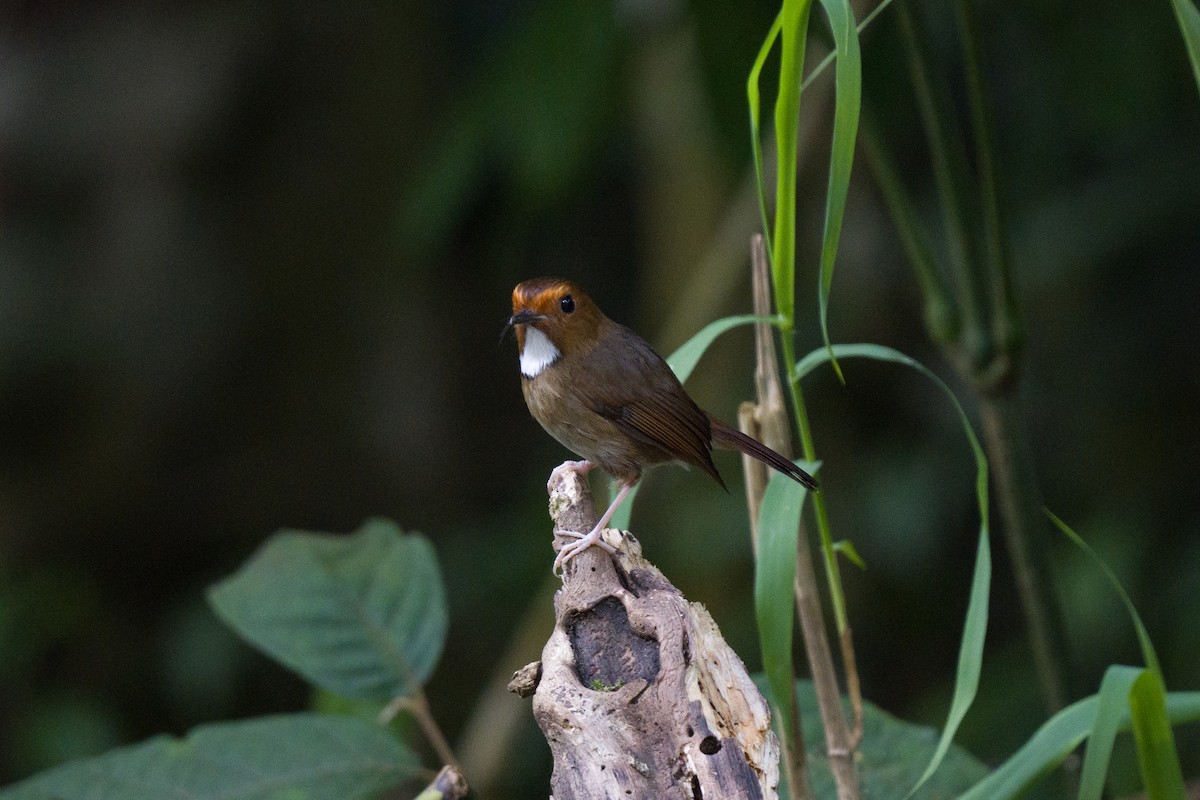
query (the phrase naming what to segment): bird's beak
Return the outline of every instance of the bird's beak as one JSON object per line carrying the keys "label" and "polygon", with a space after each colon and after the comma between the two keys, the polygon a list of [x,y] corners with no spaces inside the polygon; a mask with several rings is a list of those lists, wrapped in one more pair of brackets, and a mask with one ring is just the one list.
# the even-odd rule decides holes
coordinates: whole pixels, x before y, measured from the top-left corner
{"label": "bird's beak", "polygon": [[544,315],[528,310],[522,310],[509,317],[502,331],[500,339],[502,343],[507,333],[517,325],[521,325],[533,323],[548,318]]}
{"label": "bird's beak", "polygon": [[528,324],[546,319],[545,315],[539,314],[531,310],[526,309],[513,314],[508,321],[508,326],[513,326],[517,325]]}

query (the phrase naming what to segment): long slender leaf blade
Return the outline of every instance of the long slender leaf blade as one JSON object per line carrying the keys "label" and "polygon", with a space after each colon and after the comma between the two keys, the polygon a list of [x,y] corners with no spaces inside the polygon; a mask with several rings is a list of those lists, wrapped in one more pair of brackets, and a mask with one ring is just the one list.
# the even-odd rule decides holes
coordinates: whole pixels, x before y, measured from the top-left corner
{"label": "long slender leaf blade", "polygon": [[[794,724],[789,698],[794,679],[792,652],[794,614],[793,589],[800,516],[807,490],[783,474],[773,473],[763,497],[759,518],[759,548],[755,576],[755,608],[765,674],[783,720],[783,730],[791,731]],[[795,462],[811,473],[816,466],[805,462]]]}
{"label": "long slender leaf blade", "polygon": [[445,641],[447,622],[445,591],[431,543],[419,534],[404,534],[390,521],[375,518],[352,535],[342,536],[296,531],[279,531],[235,574],[209,589],[209,600],[216,612],[246,640],[323,689],[352,698],[382,700],[409,694],[431,676]]}
{"label": "long slender leaf blade", "polygon": [[986,522],[981,527],[975,566],[956,673],[954,692],[946,723],[936,749],[925,771],[909,793],[910,797],[930,778],[941,764],[952,743],[957,730],[976,697],[982,668],[982,655],[986,636],[991,572],[990,548]]}
{"label": "long slender leaf blade", "polygon": [[291,714],[200,726],[181,739],[163,735],[92,758],[72,762],[0,791],[0,800],[143,800],[147,798],[189,798],[193,800],[284,800],[302,797],[311,800],[337,800],[375,797],[420,773],[420,763],[412,751],[377,725],[357,717],[306,714]]}
{"label": "long slender leaf blade", "polygon": [[1148,800],[1184,800],[1185,790],[1181,767],[1166,706],[1166,692],[1161,673],[1148,668],[1134,682],[1129,695],[1130,716],[1139,765]]}
{"label": "long slender leaf blade", "polygon": [[727,317],[715,321],[707,325],[676,350],[666,361],[682,384],[687,381],[699,360],[716,338],[735,327],[751,324],[762,323],[777,324],[782,321],[782,317],[760,316],[748,314]]}
{"label": "long slender leaf blade", "polygon": [[786,318],[785,331],[795,326],[795,241],[797,142],[799,122],[800,90],[811,0],[784,0],[782,9],[780,75],[774,118],[778,161],[776,183],[775,223],[772,241],[772,269],[775,309]]}
{"label": "long slender leaf blade", "polygon": [[1198,89],[1200,89],[1200,12],[1191,0],[1171,0],[1189,57]]}
{"label": "long slender leaf blade", "polygon": [[1068,525],[1049,510],[1044,511],[1055,525],[1063,533],[1090,558],[1107,580],[1126,608],[1136,631],[1143,658],[1147,667],[1161,675],[1158,659],[1147,631],[1135,607],[1116,576],[1099,555]]}
{"label": "long slender leaf blade", "polygon": [[1078,796],[1079,800],[1099,800],[1102,796],[1114,742],[1122,720],[1126,717],[1130,690],[1134,682],[1144,669],[1113,664],[1106,672],[1097,695],[1094,717],[1081,772]]}
{"label": "long slender leaf blade", "polygon": [[1146,667],[1145,672],[1136,679],[1128,696],[1134,723],[1133,729],[1144,783],[1150,800],[1175,800],[1183,797],[1183,779],[1171,729],[1165,711],[1165,684],[1157,656],[1145,626],[1131,600],[1115,575],[1099,555],[1065,522],[1048,510],[1047,514],[1053,523],[1095,563],[1125,606],[1135,628]]}
{"label": "long slender leaf blade", "polygon": [[1072,704],[1047,720],[1019,750],[988,776],[961,796],[958,800],[1001,800],[1018,797],[1038,780],[1061,763],[1087,736],[1095,716],[1096,697],[1092,696]]}
{"label": "long slender leaf blade", "polygon": [[[958,800],[1006,800],[1019,797],[1040,778],[1061,764],[1090,733],[1096,716],[1097,697],[1093,695],[1069,706],[1048,719],[1019,750],[984,779],[960,796]],[[1200,692],[1173,692],[1166,695],[1166,712],[1173,725],[1200,721]],[[1128,731],[1131,723],[1127,708],[1122,713],[1119,731]]]}
{"label": "long slender leaf blade", "polygon": [[772,228],[769,221],[760,121],[761,117],[760,76],[766,60],[778,37],[782,26],[782,12],[776,17],[758,53],[747,79],[747,94],[751,132],[751,141],[755,172],[759,209],[768,258],[772,258]]}
{"label": "long slender leaf blade", "polygon": [[[820,265],[819,304],[821,331],[827,350],[831,348],[828,326],[828,306],[853,163],[861,106],[861,54],[858,34],[853,11],[848,0],[820,0],[831,24],[836,50],[836,88],[834,125]],[[836,358],[830,351],[831,362],[840,379],[844,379]]]}
{"label": "long slender leaf blade", "polygon": [[965,412],[952,391],[939,377],[915,359],[888,347],[869,343],[835,345],[807,354],[794,368],[797,381],[821,364],[832,359],[868,358],[912,367],[933,381],[950,400],[958,414],[976,462],[976,495],[980,518],[979,541],[956,673],[955,687],[945,726],[934,755],[921,778],[910,792],[910,797],[933,774],[941,763],[963,718],[973,703],[978,690],[987,626],[991,571],[989,524],[988,469],[986,457]]}

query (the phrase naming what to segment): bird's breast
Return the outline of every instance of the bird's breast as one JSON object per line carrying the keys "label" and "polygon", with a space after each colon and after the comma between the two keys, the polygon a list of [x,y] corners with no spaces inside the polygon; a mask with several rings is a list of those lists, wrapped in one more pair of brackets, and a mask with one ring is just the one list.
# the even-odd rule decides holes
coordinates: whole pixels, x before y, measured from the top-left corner
{"label": "bird's breast", "polygon": [[522,377],[523,393],[531,414],[550,435],[571,451],[596,464],[619,480],[634,481],[648,463],[646,454],[640,451],[637,443],[633,441],[610,420],[592,410],[581,398],[587,389],[578,382],[590,380],[588,376],[570,368],[567,361],[561,361],[541,371],[534,378]]}

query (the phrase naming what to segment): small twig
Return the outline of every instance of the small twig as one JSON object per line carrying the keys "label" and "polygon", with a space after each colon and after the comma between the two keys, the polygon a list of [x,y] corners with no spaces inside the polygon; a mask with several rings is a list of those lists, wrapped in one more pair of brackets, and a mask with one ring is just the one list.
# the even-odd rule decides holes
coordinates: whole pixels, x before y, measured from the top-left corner
{"label": "small twig", "polygon": [[459,765],[447,741],[431,712],[425,694],[419,688],[411,695],[396,697],[381,710],[378,716],[379,724],[384,725],[390,723],[400,711],[407,711],[416,719],[423,733],[439,759],[445,764],[459,770]]}

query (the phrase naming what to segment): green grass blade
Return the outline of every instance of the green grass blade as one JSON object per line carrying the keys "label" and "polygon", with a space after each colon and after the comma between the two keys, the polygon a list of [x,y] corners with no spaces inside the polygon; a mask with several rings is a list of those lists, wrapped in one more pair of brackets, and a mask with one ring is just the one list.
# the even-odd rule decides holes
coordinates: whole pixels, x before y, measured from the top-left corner
{"label": "green grass blade", "polygon": [[819,306],[821,331],[833,367],[839,379],[844,382],[841,368],[833,354],[828,329],[828,305],[852,168],[860,116],[862,83],[860,46],[854,15],[848,0],[821,0],[832,29],[836,52],[836,92],[834,125],[820,265]]}
{"label": "green grass blade", "polygon": [[[1063,762],[1087,736],[1096,714],[1097,697],[1093,696],[1068,706],[1045,722],[1018,751],[983,780],[961,796],[958,800],[1004,800],[1018,797],[1041,778]],[[1124,716],[1126,726],[1129,720]]]}
{"label": "green grass blade", "polygon": [[[699,360],[717,337],[735,327],[749,324],[764,323],[779,324],[783,317],[765,317],[753,315],[737,315],[720,319],[710,323],[677,349],[667,358],[667,362],[681,382],[686,382]],[[622,505],[610,520],[610,526],[617,529],[626,530],[629,526],[635,498],[640,487],[640,483],[630,493]]]}
{"label": "green grass blade", "polygon": [[1194,76],[1200,90],[1200,10],[1189,0],[1172,0],[1172,5],[1179,24],[1192,67]]}
{"label": "green grass blade", "polygon": [[[1069,706],[1053,716],[1012,756],[981,781],[959,797],[958,800],[1006,800],[1020,796],[1041,777],[1060,765],[1091,732],[1096,715],[1097,696],[1091,696]],[[1200,692],[1175,692],[1166,694],[1165,703],[1167,717],[1173,725],[1200,721]],[[1122,711],[1119,731],[1129,731],[1131,722],[1127,709]]]}
{"label": "green grass blade", "polygon": [[1095,706],[1095,713],[1082,768],[1078,796],[1079,800],[1098,800],[1102,797],[1113,745],[1122,720],[1126,716],[1129,700],[1129,692],[1135,681],[1145,670],[1141,668],[1113,665],[1108,668],[1102,681]]}
{"label": "green grass blade", "polygon": [[777,153],[775,224],[771,245],[775,308],[786,320],[785,331],[794,327],[795,283],[795,248],[797,144],[799,121],[800,89],[811,0],[784,0],[781,15],[781,47],[779,87],[774,113]]}
{"label": "green grass blade", "polygon": [[833,357],[847,359],[860,357],[906,365],[920,372],[934,382],[951,401],[960,418],[976,462],[976,494],[980,517],[979,541],[959,657],[953,696],[946,723],[934,755],[921,778],[910,792],[910,796],[936,771],[950,747],[954,735],[974,700],[978,689],[987,624],[991,571],[988,514],[988,468],[985,454],[960,403],[945,382],[918,361],[891,348],[873,344],[843,344],[812,352],[796,364],[795,375],[797,380]]}
{"label": "green grass blade", "polygon": [[761,137],[761,102],[759,85],[761,73],[766,60],[782,28],[782,13],[777,16],[760,49],[747,79],[747,94],[751,132],[751,140],[761,221],[768,258],[772,257],[772,229],[769,221]]}
{"label": "green grass blade", "polygon": [[732,316],[720,319],[708,324],[675,351],[667,360],[669,365],[681,382],[686,382],[701,357],[715,339],[732,328],[744,325],[761,323],[778,324],[782,321],[782,317],[761,316],[747,314]]}
{"label": "green grass blade", "polygon": [[1108,581],[1125,606],[1134,625],[1146,667],[1161,674],[1158,659],[1147,631],[1131,600],[1115,575],[1103,560],[1071,527],[1047,509],[1045,512],[1052,522],[1088,556]]}
{"label": "green grass blade", "polygon": [[1181,767],[1175,744],[1170,719],[1167,713],[1165,686],[1160,672],[1148,668],[1135,681],[1129,695],[1130,715],[1139,765],[1148,800],[1185,800],[1185,791]]}
{"label": "green grass blade", "polygon": [[1145,672],[1136,679],[1128,696],[1139,763],[1148,797],[1152,800],[1181,800],[1184,796],[1182,773],[1166,708],[1165,684],[1157,656],[1147,631],[1131,600],[1114,574],[1095,551],[1069,526],[1047,509],[1047,514],[1055,525],[1083,551],[1097,566],[1125,605],[1136,631],[1146,668]]}
{"label": "green grass blade", "polygon": [[[782,731],[795,730],[790,699],[794,678],[792,651],[794,619],[793,590],[800,517],[807,490],[783,474],[773,473],[762,500],[759,519],[759,553],[756,563],[754,595],[756,613],[764,670],[783,723]],[[800,467],[811,473],[816,465],[798,460]]]}

